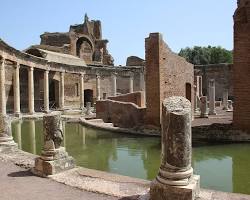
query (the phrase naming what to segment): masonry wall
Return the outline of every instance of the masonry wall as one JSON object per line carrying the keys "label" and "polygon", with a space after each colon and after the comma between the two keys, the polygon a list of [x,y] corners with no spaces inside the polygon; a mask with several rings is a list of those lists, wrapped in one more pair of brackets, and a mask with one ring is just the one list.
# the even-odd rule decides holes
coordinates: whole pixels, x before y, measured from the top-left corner
{"label": "masonry wall", "polygon": [[[147,124],[153,126],[160,127],[161,121],[161,117],[162,103],[164,99],[173,96],[180,96],[187,97],[193,103],[193,82],[194,72],[193,65],[189,63],[183,58],[172,52],[163,40],[161,34],[157,33],[151,33],[149,37],[150,38],[146,38],[146,91],[146,105],[147,109],[146,120]],[[188,83],[189,87],[185,87]]]}
{"label": "masonry wall", "polygon": [[222,100],[223,96],[223,93],[224,89],[228,89],[229,93],[229,99],[233,99],[233,64],[214,64],[212,65],[201,65],[195,66],[194,71],[195,76],[202,76],[202,85],[203,95],[207,96],[208,94],[208,90],[209,80],[211,79],[215,79],[215,82],[216,100]]}
{"label": "masonry wall", "polygon": [[234,90],[235,101],[234,106],[233,123],[236,128],[246,131],[250,134],[250,74],[250,0],[240,1],[239,6],[235,13],[234,18],[234,66],[233,70]]}
{"label": "masonry wall", "polygon": [[140,127],[144,125],[144,119],[146,108],[141,108],[136,105],[132,103],[126,102],[122,102],[110,100],[103,100],[101,101],[97,101],[96,108],[96,117],[99,119],[103,119],[104,122],[108,123],[112,122],[114,126],[116,126],[122,128],[136,128]]}
{"label": "masonry wall", "polygon": [[122,95],[120,95],[112,97],[108,97],[108,99],[121,102],[130,102],[135,104],[140,107],[145,107],[144,96],[144,92],[133,92],[135,93],[130,93]]}

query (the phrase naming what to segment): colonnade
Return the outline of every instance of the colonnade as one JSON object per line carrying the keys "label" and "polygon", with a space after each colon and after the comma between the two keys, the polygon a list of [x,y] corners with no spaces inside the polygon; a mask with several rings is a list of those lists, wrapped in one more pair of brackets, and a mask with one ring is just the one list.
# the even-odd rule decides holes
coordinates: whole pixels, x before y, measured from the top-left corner
{"label": "colonnade", "polygon": [[[13,86],[14,96],[14,115],[19,116],[21,112],[20,91],[20,65],[18,62],[14,62]],[[28,111],[30,115],[35,113],[34,78],[34,66],[26,66],[28,70]],[[6,60],[3,56],[0,62],[0,90],[1,88],[0,97],[0,108],[3,115],[6,115],[6,101],[5,74]],[[49,97],[49,77],[50,71],[47,67],[47,69],[43,69],[43,80],[44,78],[43,87],[43,94],[44,112],[46,113],[50,112]],[[60,74],[59,89],[59,109],[63,110],[65,106],[64,98],[65,86],[64,81],[65,75],[65,71],[62,70],[57,72],[61,73]],[[80,92],[79,94],[80,98],[80,108],[83,109],[85,104],[84,93],[84,82],[85,72],[79,72]],[[117,72],[111,72],[111,95],[116,97],[117,93]],[[101,77],[99,73],[96,73],[96,100],[101,100]],[[134,73],[130,72],[129,75],[129,91],[130,93],[134,92]],[[140,91],[144,91],[144,74],[145,73],[141,72],[140,77]]]}

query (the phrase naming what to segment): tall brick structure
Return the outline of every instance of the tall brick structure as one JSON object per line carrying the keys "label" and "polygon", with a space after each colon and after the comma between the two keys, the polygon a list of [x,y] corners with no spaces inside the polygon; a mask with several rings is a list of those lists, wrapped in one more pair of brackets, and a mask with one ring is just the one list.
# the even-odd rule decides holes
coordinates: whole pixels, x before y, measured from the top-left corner
{"label": "tall brick structure", "polygon": [[234,67],[233,71],[234,77],[233,76],[234,82],[234,94],[235,98],[234,111],[234,126],[239,129],[247,131],[250,135],[250,0],[238,0],[238,7],[234,15]]}
{"label": "tall brick structure", "polygon": [[149,37],[145,39],[146,63],[145,69],[146,71],[146,108],[147,106],[146,123],[156,127],[160,127],[161,116],[162,108],[162,103],[164,99],[173,96],[182,96],[188,99],[193,103],[193,96],[194,69],[193,65],[189,63],[183,58],[172,52],[163,40],[161,33],[151,33]]}

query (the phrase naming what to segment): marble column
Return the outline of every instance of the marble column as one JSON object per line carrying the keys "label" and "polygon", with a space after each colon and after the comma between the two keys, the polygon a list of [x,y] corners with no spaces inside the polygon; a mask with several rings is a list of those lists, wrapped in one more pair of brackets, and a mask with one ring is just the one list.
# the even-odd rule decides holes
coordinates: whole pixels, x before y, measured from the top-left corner
{"label": "marble column", "polygon": [[84,100],[85,102],[84,97],[84,77],[85,73],[81,73],[80,76],[80,109],[83,109],[84,107]]}
{"label": "marble column", "polygon": [[216,115],[215,102],[215,81],[214,79],[210,79],[209,82],[209,115]]}
{"label": "marble column", "polygon": [[135,74],[131,73],[129,79],[129,93],[133,93],[134,91],[133,85],[134,83],[134,75]]}
{"label": "marble column", "polygon": [[98,102],[101,98],[101,89],[100,86],[101,88],[100,83],[100,75],[96,75],[96,99]]}
{"label": "marble column", "polygon": [[66,73],[62,72],[60,74],[60,85],[59,92],[60,90],[59,101],[59,106],[62,111],[64,108],[64,78],[65,74]]}
{"label": "marble column", "polygon": [[112,73],[111,76],[111,96],[116,96],[117,92],[117,73]]}
{"label": "marble column", "polygon": [[17,63],[15,65],[14,79],[14,83],[13,87],[14,91],[14,112],[15,116],[20,116],[20,79],[19,75],[20,65],[21,64]]}
{"label": "marble column", "polygon": [[228,90],[226,89],[224,89],[223,94],[223,110],[228,110]]}
{"label": "marble column", "polygon": [[44,111],[45,113],[49,113],[49,72],[50,71],[46,70],[44,72]]}
{"label": "marble column", "polygon": [[5,84],[5,60],[6,59],[2,58],[0,67],[0,90],[1,88],[0,97],[1,97],[0,101],[1,105],[0,104],[1,113],[2,115],[6,115],[6,99]]}
{"label": "marble column", "polygon": [[202,87],[202,76],[197,76],[197,80],[198,78],[197,82],[198,88],[197,87],[198,96],[201,97],[203,96]]}
{"label": "marble column", "polygon": [[176,199],[189,200],[193,200],[199,191],[199,176],[193,176],[193,169],[191,165],[192,157],[192,146],[191,113],[191,103],[186,98],[174,96],[166,99],[163,101],[162,110],[162,137],[161,141],[162,145],[162,154],[161,165],[158,174],[156,178],[152,183],[150,189],[150,199],[155,200],[171,200]]}
{"label": "marble column", "polygon": [[33,67],[29,67],[28,70],[28,95],[29,103],[28,101],[29,107],[29,112],[30,114],[34,114],[35,110],[34,112],[34,69]]}
{"label": "marble column", "polygon": [[207,97],[206,96],[202,96],[200,99],[200,117],[203,118],[208,118],[208,114],[207,101]]}

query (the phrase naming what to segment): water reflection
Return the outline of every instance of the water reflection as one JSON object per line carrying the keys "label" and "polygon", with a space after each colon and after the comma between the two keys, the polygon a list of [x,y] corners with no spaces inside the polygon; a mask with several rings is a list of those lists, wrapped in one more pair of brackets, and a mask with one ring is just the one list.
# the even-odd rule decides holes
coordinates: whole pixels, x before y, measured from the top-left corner
{"label": "water reflection", "polygon": [[[155,177],[159,169],[161,152],[160,151],[160,138],[141,137],[105,132],[87,128],[77,124],[67,123],[63,122],[64,136],[64,145],[68,153],[76,159],[77,165],[89,168],[121,174],[150,180]],[[197,146],[193,148],[193,158],[192,162],[195,172],[201,175],[201,187],[231,192],[245,193],[250,194],[250,155],[249,157],[250,148],[250,144],[232,145],[209,145]],[[19,147],[25,151],[38,154],[41,154],[42,137],[42,121],[28,121],[13,123],[13,136]]]}

